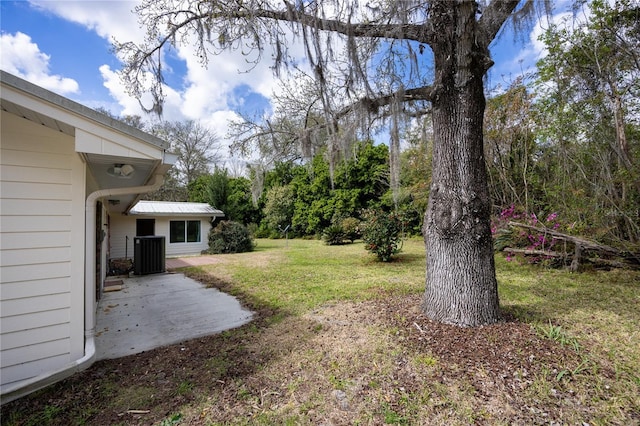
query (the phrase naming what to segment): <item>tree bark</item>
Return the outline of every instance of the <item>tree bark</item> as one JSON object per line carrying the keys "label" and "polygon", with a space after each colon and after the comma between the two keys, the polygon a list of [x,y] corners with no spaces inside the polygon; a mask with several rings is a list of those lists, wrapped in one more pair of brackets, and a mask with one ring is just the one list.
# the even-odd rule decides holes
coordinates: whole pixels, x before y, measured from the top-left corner
{"label": "tree bark", "polygon": [[423,225],[427,256],[426,286],[423,308],[426,315],[433,320],[463,326],[475,326],[494,323],[499,320],[499,306],[492,237],[490,230],[490,202],[483,148],[483,118],[485,106],[483,87],[483,76],[491,64],[487,50],[478,44],[474,2],[441,2],[435,12],[442,24],[441,39],[433,44],[436,71],[435,84],[436,93],[433,104],[434,145],[432,182],[429,202]]}

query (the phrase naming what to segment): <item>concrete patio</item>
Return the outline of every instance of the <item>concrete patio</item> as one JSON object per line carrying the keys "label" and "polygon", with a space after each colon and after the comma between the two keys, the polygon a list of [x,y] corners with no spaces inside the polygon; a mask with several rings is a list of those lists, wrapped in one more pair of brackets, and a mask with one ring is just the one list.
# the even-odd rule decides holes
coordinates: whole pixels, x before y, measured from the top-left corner
{"label": "concrete patio", "polygon": [[126,278],[122,279],[122,290],[105,292],[99,302],[96,323],[96,359],[111,359],[133,354],[195,338],[213,334],[243,325],[252,319],[253,313],[243,308],[235,298],[212,288],[205,288],[202,284],[179,273],[164,273]]}

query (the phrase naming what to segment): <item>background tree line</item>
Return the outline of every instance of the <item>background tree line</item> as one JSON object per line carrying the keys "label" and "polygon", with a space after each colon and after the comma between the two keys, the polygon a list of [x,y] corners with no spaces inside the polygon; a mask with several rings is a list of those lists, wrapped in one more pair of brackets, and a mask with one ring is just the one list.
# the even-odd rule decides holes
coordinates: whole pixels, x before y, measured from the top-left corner
{"label": "background tree line", "polygon": [[[512,208],[542,217],[554,213],[560,218],[566,232],[583,235],[630,250],[640,244],[640,41],[639,9],[636,1],[618,1],[614,5],[598,0],[590,3],[590,19],[553,24],[541,37],[548,51],[535,75],[518,78],[505,90],[489,96],[485,116],[485,155],[494,214]],[[257,236],[278,237],[286,226],[294,236],[319,236],[328,227],[347,217],[361,219],[364,209],[403,212],[410,234],[419,234],[429,194],[433,134],[426,116],[412,117],[400,131],[403,147],[398,158],[399,180],[396,188],[392,188],[391,144],[374,144],[371,139],[360,140],[352,128],[339,128],[350,136],[341,147],[331,143],[326,121],[317,105],[318,96],[311,77],[300,75],[298,89],[287,87],[276,101],[272,117],[236,123],[231,146],[235,153],[248,155],[255,151],[263,161],[249,165],[246,176],[233,176],[219,163],[220,137],[194,121],[147,125],[138,117],[123,117],[128,122],[170,141],[180,160],[161,189],[148,197],[161,200],[206,202],[224,211],[227,219],[251,225]]]}
{"label": "background tree line", "polygon": [[[552,210],[545,221],[556,220],[559,205],[576,221],[565,228],[589,232],[593,237],[633,246],[638,240],[637,126],[638,44],[638,0],[573,2],[573,21],[551,26],[542,38],[548,49],[535,82],[513,97],[501,92],[495,101],[498,116],[486,127],[492,111],[487,111],[485,78],[493,63],[490,46],[509,22],[517,33],[540,16],[551,17],[552,2],[535,0],[457,1],[434,0],[366,3],[338,0],[272,3],[253,0],[185,4],[176,0],[144,3],[135,9],[148,34],[142,42],[114,42],[114,49],[125,61],[119,74],[130,94],[142,102],[142,92],[150,94],[152,104],[144,109],[162,114],[164,100],[162,54],[172,47],[193,45],[203,66],[212,57],[227,50],[241,52],[253,65],[270,56],[275,75],[296,78],[289,91],[275,101],[275,114],[239,124],[232,146],[261,160],[252,167],[251,201],[259,207],[268,173],[287,157],[311,171],[304,185],[282,184],[277,202],[264,204],[285,208],[276,221],[260,221],[272,228],[287,218],[293,204],[292,226],[300,232],[313,232],[333,219],[327,218],[351,209],[361,199],[352,186],[341,187],[339,168],[348,163],[360,142],[374,139],[378,128],[388,130],[388,182],[395,211],[412,198],[402,180],[402,136],[417,130],[421,164],[430,163],[431,170],[410,185],[416,189],[429,178],[429,194],[422,225],[426,256],[426,281],[423,313],[432,320],[464,326],[490,324],[500,320],[498,290],[495,272],[492,214],[500,210],[517,214],[515,203],[505,208],[510,199],[519,201],[518,210],[537,225],[535,209]],[[514,116],[499,105],[503,95],[507,106],[512,99],[522,108],[533,105],[531,112]],[[293,47],[302,45],[309,75],[305,76]],[[329,170],[323,190],[313,185],[322,184],[321,159]],[[573,238],[576,261],[586,241]],[[586,198],[597,204],[596,209],[579,209]],[[493,133],[494,144],[485,144],[485,128]]]}
{"label": "background tree line", "polygon": [[503,93],[489,99],[485,120],[485,149],[493,201],[499,209],[514,205],[523,211],[540,215],[557,213],[570,233],[586,235],[600,241],[631,250],[640,243],[640,77],[640,4],[636,1],[618,1],[614,3],[596,0],[589,4],[590,18],[577,21],[569,20],[550,27],[541,37],[549,53],[538,64],[537,74],[528,81],[517,80]]}

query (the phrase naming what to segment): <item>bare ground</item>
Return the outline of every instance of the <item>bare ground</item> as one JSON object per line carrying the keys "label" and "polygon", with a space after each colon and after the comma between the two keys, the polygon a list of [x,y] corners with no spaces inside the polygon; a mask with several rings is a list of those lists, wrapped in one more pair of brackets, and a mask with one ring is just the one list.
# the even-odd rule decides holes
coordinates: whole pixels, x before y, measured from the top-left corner
{"label": "bare ground", "polygon": [[[97,362],[92,368],[35,394],[2,407],[2,424],[183,425],[228,424],[303,424],[326,425],[369,424],[591,424],[594,417],[607,424],[640,424],[638,408],[621,402],[613,413],[601,413],[599,401],[607,401],[607,387],[615,384],[615,374],[606,366],[593,365],[583,370],[585,354],[538,335],[530,325],[507,318],[503,323],[474,329],[464,329],[431,322],[420,313],[420,296],[379,295],[374,301],[332,303],[300,317],[261,309],[256,320],[240,329],[115,360]],[[209,284],[225,290],[226,283],[209,276]]]}

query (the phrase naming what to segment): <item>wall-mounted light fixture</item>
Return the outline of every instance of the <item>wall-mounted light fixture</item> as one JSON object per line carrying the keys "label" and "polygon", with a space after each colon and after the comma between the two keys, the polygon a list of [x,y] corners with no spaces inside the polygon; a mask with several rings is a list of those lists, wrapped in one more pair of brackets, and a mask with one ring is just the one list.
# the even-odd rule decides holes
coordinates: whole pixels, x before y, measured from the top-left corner
{"label": "wall-mounted light fixture", "polygon": [[131,165],[127,164],[114,164],[114,166],[108,168],[107,173],[112,176],[122,178],[130,178],[133,174],[135,172],[135,168]]}

